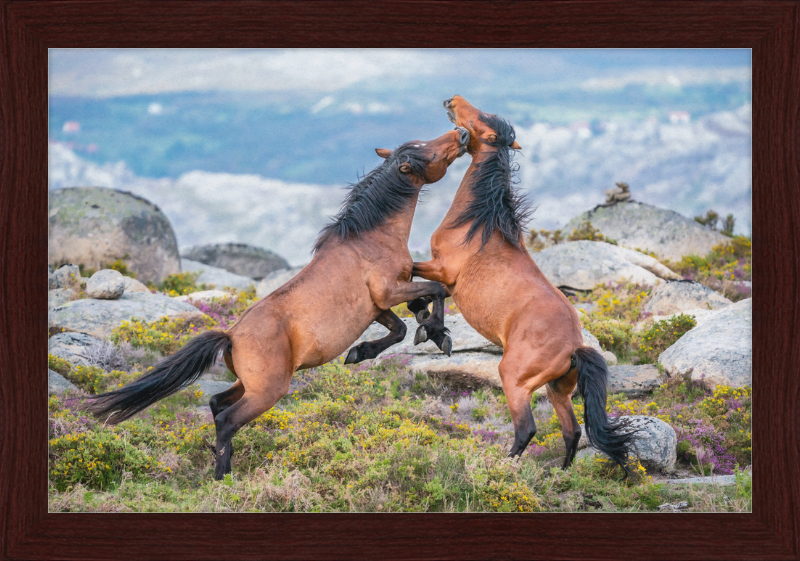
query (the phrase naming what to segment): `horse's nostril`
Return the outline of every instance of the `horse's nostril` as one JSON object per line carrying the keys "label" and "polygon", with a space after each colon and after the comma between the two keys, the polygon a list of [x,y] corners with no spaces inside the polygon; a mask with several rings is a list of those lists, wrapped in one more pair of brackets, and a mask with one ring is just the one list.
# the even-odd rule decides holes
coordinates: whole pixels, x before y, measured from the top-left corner
{"label": "horse's nostril", "polygon": [[443,102],[443,105],[445,108],[449,108],[452,104],[452,98],[448,99]]}
{"label": "horse's nostril", "polygon": [[468,143],[470,136],[470,134],[468,130],[464,128],[460,127],[458,127],[460,143],[464,144]]}

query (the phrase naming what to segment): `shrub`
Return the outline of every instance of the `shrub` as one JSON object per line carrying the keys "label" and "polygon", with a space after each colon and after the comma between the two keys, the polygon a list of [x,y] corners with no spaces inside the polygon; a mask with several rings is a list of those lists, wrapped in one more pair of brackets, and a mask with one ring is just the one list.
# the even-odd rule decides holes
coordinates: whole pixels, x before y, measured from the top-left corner
{"label": "shrub", "polygon": [[582,321],[583,326],[593,335],[597,338],[602,348],[612,352],[616,355],[618,359],[623,360],[630,355],[634,336],[632,327],[629,323],[613,318],[605,318],[600,314],[595,312],[588,316],[583,316]]}
{"label": "shrub", "polygon": [[703,225],[708,227],[713,230],[716,230],[716,226],[719,218],[719,214],[712,210],[708,210],[705,217],[699,216],[694,217],[695,221]]}
{"label": "shrub", "polygon": [[664,264],[687,280],[697,281],[722,294],[733,301],[737,301],[751,296],[751,289],[742,282],[752,280],[752,243],[749,238],[742,236],[736,236],[717,245],[705,256],[692,255],[684,256],[677,262],[665,260]]}
{"label": "shrub", "polygon": [[590,221],[587,220],[582,222],[578,228],[574,229],[572,233],[567,237],[568,241],[577,241],[581,240],[598,241],[603,241],[613,245],[617,245],[617,241],[605,236],[597,229],[593,227]]}
{"label": "shrub", "polygon": [[206,285],[204,282],[197,286],[196,281],[201,273],[197,272],[186,271],[186,272],[168,275],[158,286],[152,283],[147,283],[148,288],[154,289],[172,296],[186,295],[194,292],[212,289],[215,285]]}
{"label": "shrub", "polygon": [[144,348],[167,355],[173,353],[200,331],[217,325],[216,321],[211,318],[204,318],[196,320],[178,319],[171,319],[165,316],[154,322],[147,323],[140,319],[134,318],[128,321],[123,321],[121,325],[114,330],[109,338],[114,343],[128,342],[135,348]]}
{"label": "shrub", "polygon": [[119,484],[124,471],[139,479],[157,465],[153,457],[133,446],[119,435],[108,431],[101,430],[77,434],[69,434],[49,440],[50,460],[50,480],[59,491],[65,491],[68,486],[80,483],[92,489],[107,490]]}
{"label": "shrub", "polygon": [[537,252],[541,251],[546,248],[560,243],[564,240],[563,235],[561,230],[550,231],[541,229],[538,232],[534,230],[530,230],[526,240],[526,244],[532,251]]}
{"label": "shrub", "polygon": [[640,335],[640,338],[637,351],[637,355],[641,364],[652,364],[657,362],[659,355],[678,340],[681,336],[696,326],[696,321],[693,316],[686,315],[681,313],[668,319],[655,322],[652,327]]}
{"label": "shrub", "polygon": [[68,374],[72,367],[71,363],[52,354],[48,354],[48,368],[64,376]]}

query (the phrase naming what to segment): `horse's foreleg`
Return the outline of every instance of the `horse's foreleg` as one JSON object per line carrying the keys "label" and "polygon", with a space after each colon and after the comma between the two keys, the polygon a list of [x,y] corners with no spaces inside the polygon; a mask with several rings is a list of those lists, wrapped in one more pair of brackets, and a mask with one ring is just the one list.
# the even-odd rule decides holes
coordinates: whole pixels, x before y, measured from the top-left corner
{"label": "horse's foreleg", "polygon": [[389,329],[389,333],[385,336],[377,340],[363,342],[351,348],[345,360],[345,364],[357,363],[363,360],[375,358],[382,352],[391,346],[402,341],[405,337],[407,330],[405,323],[391,310],[385,310],[375,319],[382,325]]}
{"label": "horse's foreleg", "polygon": [[400,303],[412,301],[425,297],[431,297],[434,303],[432,315],[420,325],[415,336],[415,345],[430,339],[444,352],[449,356],[452,351],[452,342],[444,325],[444,300],[446,296],[445,288],[439,282],[401,282],[388,288],[384,286],[377,297],[373,293],[373,299],[379,308],[387,309]]}
{"label": "horse's foreleg", "polygon": [[548,396],[561,423],[563,436],[566,447],[566,455],[562,466],[563,470],[570,466],[574,460],[582,432],[572,406],[571,395],[577,384],[577,369],[572,368],[567,374],[548,383],[546,387]]}

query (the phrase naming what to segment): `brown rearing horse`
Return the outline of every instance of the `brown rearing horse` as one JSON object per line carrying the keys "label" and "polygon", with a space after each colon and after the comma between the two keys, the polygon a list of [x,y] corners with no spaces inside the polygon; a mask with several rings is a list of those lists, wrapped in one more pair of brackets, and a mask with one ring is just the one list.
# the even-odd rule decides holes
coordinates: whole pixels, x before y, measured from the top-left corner
{"label": "brown rearing horse", "polygon": [[459,127],[434,140],[407,142],[394,151],[375,150],[385,161],[351,188],[339,214],[318,236],[312,261],[292,280],[248,308],[230,329],[203,332],[171,356],[164,359],[150,372],[123,388],[97,396],[86,407],[97,416],[109,415],[108,423],[121,422],[157,401],[191,384],[215,362],[220,350],[230,371],[239,378],[230,389],[211,397],[210,404],[216,428],[216,480],[231,472],[232,438],[241,427],[271,408],[288,390],[293,372],[323,364],[339,356],[376,320],[391,330],[383,339],[358,344],[350,350],[346,362],[357,362],[374,356],[405,337],[406,326],[389,308],[420,297],[434,298],[434,313],[425,323],[425,330],[449,352],[450,340],[443,325],[444,288],[437,282],[410,282],[413,263],[407,245],[416,203],[423,185],[440,181],[451,163],[465,152],[470,133]]}
{"label": "brown rearing horse", "polygon": [[[590,442],[617,462],[628,472],[626,464],[632,433],[622,430],[627,424],[610,421],[605,413],[606,400],[607,366],[601,355],[583,343],[578,315],[566,297],[545,278],[525,248],[522,223],[530,212],[527,204],[514,188],[512,178],[515,168],[511,161],[510,149],[519,149],[513,128],[502,118],[481,112],[458,95],[443,103],[452,122],[470,131],[468,150],[473,160],[442,223],[431,237],[431,261],[414,263],[413,275],[444,284],[468,323],[490,341],[503,347],[504,353],[499,372],[515,428],[515,442],[508,456],[520,456],[537,431],[530,406],[532,393],[546,383],[546,392],[561,422],[566,451],[563,467],[568,467],[575,457],[581,429],[573,411],[571,396],[577,385],[585,401],[585,424]],[[408,303],[412,311],[422,310],[425,299]]]}

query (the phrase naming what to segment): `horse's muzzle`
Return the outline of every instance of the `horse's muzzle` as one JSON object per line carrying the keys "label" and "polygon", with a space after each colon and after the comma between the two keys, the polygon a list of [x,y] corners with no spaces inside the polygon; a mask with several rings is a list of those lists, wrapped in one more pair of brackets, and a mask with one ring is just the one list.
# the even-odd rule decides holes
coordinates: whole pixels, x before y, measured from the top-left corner
{"label": "horse's muzzle", "polygon": [[469,131],[465,128],[461,127],[454,128],[459,132],[459,142],[461,146],[468,144],[470,139],[470,135]]}

